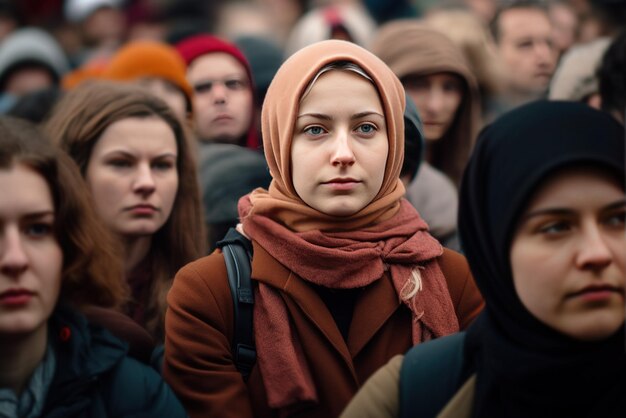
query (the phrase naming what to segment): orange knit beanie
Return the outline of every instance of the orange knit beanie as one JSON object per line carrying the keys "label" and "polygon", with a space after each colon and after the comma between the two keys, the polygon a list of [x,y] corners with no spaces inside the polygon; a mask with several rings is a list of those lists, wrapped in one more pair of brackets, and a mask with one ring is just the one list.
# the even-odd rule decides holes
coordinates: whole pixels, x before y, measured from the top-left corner
{"label": "orange knit beanie", "polygon": [[186,78],[186,64],[176,49],[164,43],[152,41],[134,41],[121,48],[112,58],[108,68],[103,72],[103,77],[117,81],[131,81],[142,78],[159,78],[167,80],[179,88],[185,94],[187,101],[191,104],[193,92]]}

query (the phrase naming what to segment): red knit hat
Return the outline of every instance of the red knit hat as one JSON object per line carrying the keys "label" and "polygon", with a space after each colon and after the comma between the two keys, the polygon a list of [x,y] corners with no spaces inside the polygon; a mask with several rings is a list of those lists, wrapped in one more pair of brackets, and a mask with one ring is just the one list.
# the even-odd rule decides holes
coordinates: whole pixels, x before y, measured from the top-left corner
{"label": "red knit hat", "polygon": [[[245,56],[237,46],[222,39],[211,35],[194,35],[183,40],[175,45],[176,48],[188,66],[197,58],[203,55],[219,52],[226,53],[232,56],[244,67],[250,83],[250,88],[254,96],[254,81],[249,63]],[[255,125],[255,119],[253,116],[246,140],[246,147],[257,150],[259,146],[259,140]],[[254,108],[250,111],[254,112]]]}
{"label": "red knit hat", "polygon": [[108,66],[102,75],[106,78],[117,81],[131,81],[148,77],[165,79],[179,88],[184,94],[190,106],[192,102],[193,91],[186,78],[186,64],[176,49],[164,43],[153,41],[134,41],[121,48],[112,58]]}

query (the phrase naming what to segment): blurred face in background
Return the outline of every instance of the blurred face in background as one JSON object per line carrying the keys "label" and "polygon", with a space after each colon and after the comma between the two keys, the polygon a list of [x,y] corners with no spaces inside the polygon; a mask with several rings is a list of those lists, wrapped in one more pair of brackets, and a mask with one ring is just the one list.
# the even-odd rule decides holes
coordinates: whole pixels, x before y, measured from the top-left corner
{"label": "blurred face in background", "polygon": [[178,153],[176,141],[173,131],[167,123],[156,117],[139,118],[135,117],[120,120],[107,127],[93,148],[87,168],[85,177],[93,196],[98,213],[107,225],[117,234],[124,237],[132,237],[152,235],[162,227],[170,216],[176,197],[178,186],[178,178],[177,165]]}
{"label": "blurred face in background", "polygon": [[417,108],[423,123],[424,136],[427,141],[435,141],[441,139],[450,128],[454,122],[457,112],[462,101],[464,88],[462,79],[453,73],[437,73],[432,75],[403,77],[402,82],[408,95],[412,98]]}
{"label": "blurred face in background", "polygon": [[553,45],[553,36],[551,23],[546,12],[542,10],[533,8],[508,9],[500,15],[498,22],[499,36],[497,43],[498,49],[503,62],[508,79],[508,84],[513,91],[524,94],[538,95],[546,91],[556,66],[557,54]]}
{"label": "blurred face in background", "polygon": [[187,77],[194,90],[194,114],[196,130],[199,138],[205,141],[211,142],[239,144],[250,128],[252,122],[253,102],[253,95],[250,81],[243,65],[228,53],[215,52],[198,57],[188,67]]}

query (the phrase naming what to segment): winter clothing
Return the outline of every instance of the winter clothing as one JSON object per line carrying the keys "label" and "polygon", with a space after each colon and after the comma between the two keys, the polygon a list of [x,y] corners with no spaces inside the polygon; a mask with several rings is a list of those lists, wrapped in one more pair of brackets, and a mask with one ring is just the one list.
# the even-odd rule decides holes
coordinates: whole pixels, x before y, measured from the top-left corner
{"label": "winter clothing", "polygon": [[626,415],[626,403],[623,394],[626,389],[626,358],[623,327],[616,335],[599,341],[581,341],[558,332],[540,321],[526,309],[515,290],[509,257],[513,235],[521,215],[540,185],[564,167],[592,165],[605,169],[623,183],[625,174],[623,127],[609,115],[578,103],[540,101],[523,106],[503,116],[482,132],[465,174],[460,194],[459,217],[459,233],[470,265],[486,301],[486,309],[467,332],[466,349],[469,364],[473,364],[477,377],[473,417],[589,417],[622,416]]}
{"label": "winter clothing", "polygon": [[100,8],[110,7],[111,8],[119,8],[123,5],[123,0],[67,0],[65,3],[64,13],[67,20],[75,23],[79,23],[84,21]]}
{"label": "winter clothing", "polygon": [[42,417],[51,418],[91,417],[186,417],[185,412],[171,390],[154,370],[126,356],[126,345],[102,328],[88,324],[83,316],[69,309],[58,308],[50,319],[49,337],[56,357],[56,372],[51,386],[48,392]]}
{"label": "winter clothing", "polygon": [[[393,356],[404,352],[412,346],[410,310],[400,301],[388,273],[358,293],[348,337],[345,341],[324,302],[310,284],[287,269],[257,243],[253,241],[254,255],[252,263],[253,281],[272,287],[285,302],[293,331],[298,337],[317,392],[318,402],[301,411],[299,416],[310,417],[337,416],[367,378]],[[269,409],[264,381],[257,362],[248,381],[244,383],[233,363],[231,345],[233,333],[233,306],[222,254],[219,250],[210,255],[185,266],[177,275],[168,297],[169,309],[166,316],[166,332],[164,376],[183,403],[191,417],[277,417],[282,412]],[[446,280],[460,328],[465,329],[482,308],[482,300],[476,289],[464,258],[450,250],[445,250],[437,260]],[[255,327],[264,327],[272,324],[255,322]],[[278,357],[272,356],[270,360],[281,361]]]}
{"label": "winter clothing", "polygon": [[[402,197],[405,189],[399,179],[404,149],[403,132],[404,92],[399,81],[382,61],[362,48],[348,42],[334,40],[321,42],[302,49],[290,57],[279,70],[267,93],[262,118],[265,155],[273,178],[269,190],[257,189],[239,201],[240,228],[253,242],[252,277],[255,284],[254,333],[257,350],[257,361],[246,387],[233,364],[230,343],[232,336],[232,304],[222,255],[219,251],[182,269],[177,276],[168,298],[170,309],[166,317],[166,359],[164,373],[194,416],[282,416],[296,413],[304,417],[337,416],[365,378],[392,356],[418,342],[450,333],[466,325],[481,308],[481,301],[461,256],[445,251],[427,232],[426,226],[417,213]],[[301,98],[310,82],[326,64],[347,60],[356,64],[372,78],[384,112],[388,142],[386,165],[380,190],[369,204],[354,214],[340,217],[321,212],[306,204],[296,192],[292,177],[290,151]],[[207,376],[219,376],[229,380],[214,385]],[[340,310],[342,301],[350,306],[348,310]]]}
{"label": "winter clothing", "polygon": [[281,48],[274,42],[259,36],[247,35],[242,35],[235,39],[235,43],[241,50],[247,59],[250,65],[252,74],[255,81],[257,105],[261,106],[268,88],[273,78],[283,61],[283,56]]}
{"label": "winter clothing", "polygon": [[271,179],[266,162],[262,155],[256,152],[231,144],[203,143],[199,145],[199,174],[202,190],[205,218],[208,224],[223,223],[232,223],[234,227],[239,221],[237,205],[240,198],[258,187],[268,187]]}
{"label": "winter clothing", "polygon": [[186,78],[186,64],[176,49],[164,43],[152,41],[135,41],[120,48],[112,58],[102,76],[117,81],[132,81],[144,78],[156,78],[163,79],[171,83],[184,93],[189,109],[191,107],[193,92]]}
{"label": "winter clothing", "polygon": [[[564,167],[592,165],[605,169],[623,182],[625,174],[623,128],[608,115],[578,103],[556,102],[535,102],[508,113],[482,132],[466,172],[461,190],[459,229],[467,257],[486,302],[486,308],[466,332],[462,376],[469,376],[437,417],[622,417],[626,411],[626,402],[623,396],[626,385],[626,359],[623,327],[613,336],[601,341],[580,341],[557,332],[536,318],[525,308],[515,290],[509,256],[513,234],[524,209],[541,183]],[[391,361],[368,381],[342,414],[342,418],[363,417],[398,417],[399,373],[403,358],[399,357]]]}
{"label": "winter clothing", "polygon": [[458,194],[456,188],[449,178],[426,162],[423,162],[414,180],[408,185],[406,198],[418,211],[429,226],[429,232],[449,249],[460,250],[457,237],[457,222]]}
{"label": "winter clothing", "polygon": [[351,41],[361,46],[366,46],[376,29],[376,23],[362,5],[356,4],[338,4],[316,8],[303,15],[294,26],[289,36],[285,50],[285,56],[287,57],[304,47],[323,40],[333,39],[333,31],[338,29],[344,32],[349,36]]}
{"label": "winter clothing", "polygon": [[370,50],[384,61],[400,79],[410,76],[423,76],[441,73],[451,73],[457,75],[463,81],[464,87],[463,99],[459,107],[454,123],[444,135],[434,143],[428,143],[426,148],[431,147],[432,160],[428,162],[448,176],[455,184],[459,184],[461,176],[472,147],[475,136],[480,126],[480,104],[477,83],[462,53],[454,43],[443,34],[415,20],[404,20],[387,23],[381,27],[370,45]]}
{"label": "winter clothing", "polygon": [[611,42],[611,38],[607,37],[603,37],[588,43],[574,46],[564,54],[550,84],[549,95],[549,100],[562,100],[581,101],[593,94],[599,91],[598,81],[596,73],[604,54]]}
{"label": "winter clothing", "polygon": [[69,70],[69,62],[64,52],[56,40],[46,32],[40,29],[32,27],[26,27],[12,32],[0,45],[0,87],[3,88],[7,78],[13,70],[24,64],[32,64],[39,65],[47,69],[50,73],[56,82]]}
{"label": "winter clothing", "polygon": [[[399,355],[391,359],[387,364],[372,375],[342,413],[340,418],[397,418],[399,414],[399,390],[400,372],[404,356]],[[470,377],[436,417],[439,418],[471,418],[472,406],[475,390],[475,375]]]}
{"label": "winter clothing", "polygon": [[[237,60],[245,69],[253,94],[255,90],[254,86],[255,84],[250,65],[241,51],[233,44],[214,36],[208,35],[196,35],[185,39],[178,43],[175,47],[183,58],[186,63],[187,67],[196,59],[201,56],[212,53],[220,52],[228,54]],[[256,150],[260,144],[255,124],[257,120],[252,116],[250,127],[246,136],[240,145]],[[254,108],[250,110],[254,115]]]}

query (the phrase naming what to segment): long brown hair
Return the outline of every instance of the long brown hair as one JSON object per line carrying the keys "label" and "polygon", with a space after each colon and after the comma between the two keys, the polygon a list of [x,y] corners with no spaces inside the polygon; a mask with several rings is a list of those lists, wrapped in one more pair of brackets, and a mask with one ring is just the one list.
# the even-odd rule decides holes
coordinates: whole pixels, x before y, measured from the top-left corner
{"label": "long brown hair", "polygon": [[84,84],[67,94],[56,106],[46,128],[53,142],[61,146],[77,163],[84,177],[93,148],[107,127],[116,122],[130,117],[156,117],[167,123],[174,133],[178,150],[177,168],[179,179],[179,185],[172,211],[167,221],[153,236],[148,257],[149,264],[152,269],[151,295],[145,310],[147,320],[144,326],[157,337],[163,338],[164,315],[167,306],[166,296],[177,270],[187,263],[205,255],[206,241],[196,166],[184,128],[165,102],[139,87],[99,81]]}
{"label": "long brown hair", "polygon": [[61,299],[75,306],[93,305],[117,308],[127,299],[127,287],[122,278],[122,262],[116,250],[112,237],[97,216],[87,186],[80,177],[78,168],[72,159],[51,144],[35,126],[25,121],[8,117],[0,117],[0,170],[7,170],[17,164],[26,166],[38,173],[47,183],[53,197],[54,211],[54,232],[63,254]]}

